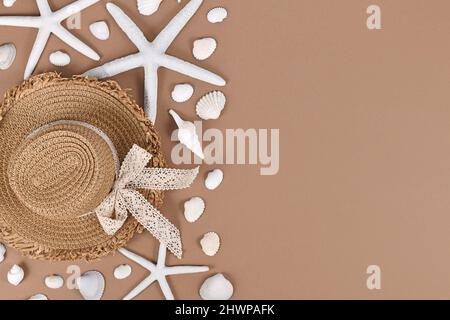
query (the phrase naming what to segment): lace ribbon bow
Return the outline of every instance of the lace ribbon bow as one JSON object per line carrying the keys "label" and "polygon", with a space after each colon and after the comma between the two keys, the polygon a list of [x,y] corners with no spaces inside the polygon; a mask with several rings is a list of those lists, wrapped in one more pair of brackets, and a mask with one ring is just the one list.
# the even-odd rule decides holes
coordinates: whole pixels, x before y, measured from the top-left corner
{"label": "lace ribbon bow", "polygon": [[153,206],[149,203],[143,195],[135,189],[171,190],[180,189],[189,187],[194,180],[198,173],[198,168],[188,170],[164,168],[145,168],[151,158],[151,154],[137,145],[133,146],[125,158],[121,166],[119,174],[112,191],[98,207],[94,211],[97,216],[99,221],[105,232],[109,235],[114,235],[122,226],[127,218],[129,213],[146,229],[170,250],[176,257],[181,258],[182,252],[182,244],[179,230]]}

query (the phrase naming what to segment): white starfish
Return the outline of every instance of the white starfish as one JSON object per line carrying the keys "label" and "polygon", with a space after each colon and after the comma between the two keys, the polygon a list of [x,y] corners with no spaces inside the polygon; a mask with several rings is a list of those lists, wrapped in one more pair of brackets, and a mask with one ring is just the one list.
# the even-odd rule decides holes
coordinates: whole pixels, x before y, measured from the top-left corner
{"label": "white starfish", "polygon": [[99,78],[110,77],[139,67],[143,67],[145,71],[145,79],[144,108],[150,119],[154,124],[156,119],[158,78],[157,73],[159,67],[163,67],[215,85],[222,86],[226,84],[225,80],[218,75],[175,57],[166,54],[165,52],[177,36],[199,8],[204,0],[191,0],[169,23],[152,42],[148,41],[141,30],[137,26],[119,7],[111,3],[106,4],[107,9],[121,29],[124,31],[137,48],[139,52],[114,60],[99,67],[87,71],[84,75]]}
{"label": "white starfish", "polygon": [[50,7],[47,0],[36,0],[37,5],[41,16],[0,16],[0,25],[7,26],[27,27],[40,29],[39,30],[31,52],[28,61],[24,74],[26,80],[33,72],[40,58],[49,38],[52,33],[68,45],[81,53],[94,60],[99,60],[100,58],[96,52],[77,38],[62,26],[61,22],[74,14],[79,12],[100,0],[77,0],[62,8],[53,12]]}
{"label": "white starfish", "polygon": [[167,300],[174,300],[174,297],[166,278],[167,276],[179,274],[185,274],[205,272],[209,271],[209,267],[205,266],[173,266],[169,267],[165,265],[166,253],[166,246],[160,243],[157,263],[155,264],[148,260],[124,248],[120,248],[118,251],[128,258],[150,271],[150,275],[143,280],[142,282],[123,298],[123,300],[131,300],[152,284],[155,280],[158,282],[164,295]]}

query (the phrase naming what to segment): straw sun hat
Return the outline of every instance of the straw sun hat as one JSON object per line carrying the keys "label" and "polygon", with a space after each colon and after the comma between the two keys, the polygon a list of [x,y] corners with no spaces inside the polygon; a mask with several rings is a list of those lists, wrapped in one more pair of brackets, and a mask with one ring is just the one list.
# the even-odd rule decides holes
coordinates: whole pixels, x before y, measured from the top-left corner
{"label": "straw sun hat", "polygon": [[[55,73],[45,73],[31,78],[20,85],[7,91],[0,108],[0,239],[29,257],[37,259],[58,260],[97,259],[124,245],[135,233],[144,230],[137,220],[130,216],[113,233],[107,234],[95,214],[86,214],[101,204],[113,189],[120,164],[135,144],[151,153],[150,167],[165,167],[164,159],[160,151],[160,139],[142,110],[115,81],[99,81],[82,77],[64,78]],[[138,190],[156,208],[162,204],[162,190]]]}

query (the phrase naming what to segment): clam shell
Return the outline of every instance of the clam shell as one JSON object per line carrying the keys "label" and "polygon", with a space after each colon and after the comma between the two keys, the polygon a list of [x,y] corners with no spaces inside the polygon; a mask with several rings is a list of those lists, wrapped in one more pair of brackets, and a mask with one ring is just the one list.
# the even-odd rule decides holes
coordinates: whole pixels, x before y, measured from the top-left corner
{"label": "clam shell", "polygon": [[71,60],[70,56],[68,54],[61,51],[56,51],[52,53],[51,53],[49,57],[50,62],[54,65],[57,66],[65,66],[69,64]]}
{"label": "clam shell", "polygon": [[0,245],[0,262],[2,262],[4,260],[6,252],[6,248],[1,242]]}
{"label": "clam shell", "polygon": [[6,7],[12,7],[16,1],[17,0],[3,0],[3,5]]}
{"label": "clam shell", "polygon": [[105,281],[103,276],[100,272],[96,271],[89,271],[77,278],[77,285],[80,292],[82,296],[85,300],[100,300],[103,295],[104,290],[105,286]]}
{"label": "clam shell", "polygon": [[57,275],[51,275],[46,277],[45,278],[44,282],[47,287],[53,289],[58,289],[64,286],[64,280],[61,276]]}
{"label": "clam shell", "polygon": [[214,232],[207,232],[200,241],[201,246],[204,253],[209,256],[214,256],[218,251],[220,247],[220,238],[218,234]]}
{"label": "clam shell", "polygon": [[174,86],[174,88],[171,93],[171,96],[174,101],[179,102],[179,103],[188,101],[192,96],[194,92],[194,89],[192,85],[185,83],[183,84],[178,84]]}
{"label": "clam shell", "polygon": [[131,274],[132,270],[131,266],[130,266],[127,264],[123,264],[118,266],[114,269],[114,277],[117,279],[124,279],[128,277]]}
{"label": "clam shell", "polygon": [[0,46],[0,70],[5,70],[9,68],[12,64],[15,58],[16,54],[16,48],[14,44],[10,43],[7,43]]}
{"label": "clam shell", "polygon": [[104,21],[98,21],[91,24],[90,23],[89,29],[93,36],[100,40],[106,40],[109,38],[110,34],[109,28],[106,22]]}
{"label": "clam shell", "polygon": [[207,18],[210,23],[218,23],[222,22],[227,18],[228,14],[227,10],[225,8],[221,7],[218,7],[210,9],[207,15]]}
{"label": "clam shell", "polygon": [[233,294],[234,290],[232,283],[227,279],[225,278],[223,274],[219,273],[215,275],[206,279],[202,285],[199,291],[200,295],[203,300],[227,300],[231,298]]}
{"label": "clam shell", "polygon": [[161,4],[162,0],[137,0],[137,4],[138,10],[141,14],[147,16],[151,15],[156,12],[159,8],[160,4]]}
{"label": "clam shell", "polygon": [[9,271],[8,270],[7,278],[8,282],[13,285],[16,286],[20,284],[24,277],[24,272],[22,268],[18,265],[16,264],[15,263]]}
{"label": "clam shell", "polygon": [[192,198],[184,203],[184,215],[187,221],[191,223],[192,223],[198,220],[204,212],[205,208],[205,203],[203,199],[199,197],[192,197]]}
{"label": "clam shell", "polygon": [[223,180],[223,175],[224,177],[223,171],[219,169],[216,169],[209,172],[205,180],[205,185],[207,189],[212,190],[216,189],[222,182]]}
{"label": "clam shell", "polygon": [[37,294],[36,294],[28,298],[28,300],[48,300],[48,297],[46,295],[39,293]]}
{"label": "clam shell", "polygon": [[220,117],[221,113],[225,106],[226,102],[226,97],[222,92],[218,91],[214,91],[207,94],[201,98],[198,102],[196,106],[196,112],[199,117],[204,120],[217,119]]}
{"label": "clam shell", "polygon": [[202,38],[194,41],[193,49],[193,53],[194,57],[198,60],[204,60],[210,57],[215,51],[217,47],[217,42],[214,38],[208,37],[206,38]]}

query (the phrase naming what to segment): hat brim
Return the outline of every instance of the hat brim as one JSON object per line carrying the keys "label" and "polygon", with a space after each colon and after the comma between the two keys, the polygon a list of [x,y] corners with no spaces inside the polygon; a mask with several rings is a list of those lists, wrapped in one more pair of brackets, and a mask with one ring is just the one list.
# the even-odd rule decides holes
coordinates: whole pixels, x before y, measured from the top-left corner
{"label": "hat brim", "polygon": [[[28,134],[45,124],[61,120],[75,120],[91,124],[106,133],[116,149],[121,162],[134,143],[151,152],[153,156],[150,166],[165,167],[165,162],[160,150],[160,139],[144,112],[124,90],[114,81],[99,81],[95,79],[76,76],[64,79],[55,73],[46,73],[35,76],[6,92],[4,100],[0,107],[0,238],[8,245],[18,250],[24,255],[34,259],[51,260],[55,261],[94,260],[106,255],[125,245],[136,232],[141,232],[142,228],[131,216],[113,237],[104,232],[95,215],[88,215],[63,219],[53,219],[39,215],[22,204],[11,189],[7,172],[8,164],[15,151]],[[163,195],[161,191],[151,190],[146,192],[141,191],[155,207],[161,207]]]}

